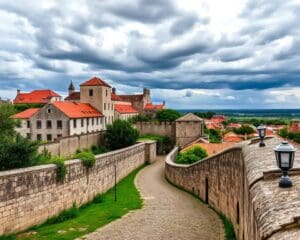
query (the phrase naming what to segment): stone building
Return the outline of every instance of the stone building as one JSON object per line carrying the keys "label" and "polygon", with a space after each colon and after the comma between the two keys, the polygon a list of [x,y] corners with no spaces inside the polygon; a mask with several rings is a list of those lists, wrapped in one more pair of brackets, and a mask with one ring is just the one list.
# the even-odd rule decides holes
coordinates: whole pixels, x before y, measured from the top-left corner
{"label": "stone building", "polygon": [[11,102],[9,99],[5,100],[0,97],[0,105],[3,104],[10,104]]}
{"label": "stone building", "polygon": [[189,113],[181,117],[176,120],[176,144],[180,146],[184,146],[196,140],[200,137],[204,135],[204,120],[195,115],[191,113]]}
{"label": "stone building", "polygon": [[19,90],[17,90],[17,94],[13,102],[13,104],[44,104],[56,101],[61,101],[61,96],[55,92],[51,90],[47,89],[48,90],[35,90],[29,93],[21,93],[21,91]]}
{"label": "stone building", "polygon": [[15,129],[22,135],[33,140],[46,141],[52,141],[58,138],[95,132],[98,131],[103,130],[104,126],[103,114],[87,103],[59,102],[52,102],[54,103],[49,103],[40,109],[28,109],[14,116],[16,119],[20,119],[21,123],[21,127]]}

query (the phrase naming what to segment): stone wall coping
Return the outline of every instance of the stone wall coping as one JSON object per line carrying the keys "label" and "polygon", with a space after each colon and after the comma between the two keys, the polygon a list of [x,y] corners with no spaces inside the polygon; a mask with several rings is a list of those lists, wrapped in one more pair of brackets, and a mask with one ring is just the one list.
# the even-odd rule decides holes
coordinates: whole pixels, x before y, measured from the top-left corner
{"label": "stone wall coping", "polygon": [[[0,178],[5,177],[28,173],[33,172],[37,172],[47,170],[52,170],[56,168],[56,164],[46,164],[44,165],[39,165],[30,167],[15,169],[3,171],[0,171]],[[155,142],[156,141],[146,141],[148,142],[143,142],[124,148],[106,153],[100,154],[95,156],[96,160],[114,155],[119,154],[143,145],[148,144]],[[66,160],[65,163],[68,166],[80,163],[82,161],[79,159],[72,159],[70,160]]]}

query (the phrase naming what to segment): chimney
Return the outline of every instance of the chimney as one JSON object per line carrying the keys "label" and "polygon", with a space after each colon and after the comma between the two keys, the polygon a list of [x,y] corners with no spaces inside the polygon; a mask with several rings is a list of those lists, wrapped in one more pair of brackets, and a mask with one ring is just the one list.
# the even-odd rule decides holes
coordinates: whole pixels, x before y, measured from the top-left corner
{"label": "chimney", "polygon": [[165,100],[163,100],[163,106],[165,106]]}
{"label": "chimney", "polygon": [[116,88],[113,87],[112,89],[112,93],[115,94],[116,94]]}
{"label": "chimney", "polygon": [[150,95],[150,90],[146,88],[143,89],[143,94],[146,95]]}
{"label": "chimney", "polygon": [[17,89],[17,94],[20,94],[20,89]]}

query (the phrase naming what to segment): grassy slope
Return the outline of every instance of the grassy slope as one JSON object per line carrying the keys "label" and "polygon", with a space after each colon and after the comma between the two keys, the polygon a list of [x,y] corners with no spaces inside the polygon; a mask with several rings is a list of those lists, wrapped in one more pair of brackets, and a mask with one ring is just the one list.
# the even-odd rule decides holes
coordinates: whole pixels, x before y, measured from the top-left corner
{"label": "grassy slope", "polygon": [[32,229],[38,233],[30,236],[19,238],[17,239],[30,240],[67,240],[76,238],[90,232],[94,231],[98,228],[115,220],[132,210],[138,209],[142,207],[142,199],[134,184],[134,179],[137,173],[141,169],[137,169],[124,179],[117,185],[117,202],[114,201],[114,189],[109,190],[107,193],[103,194],[103,202],[98,204],[91,204],[85,207],[80,208],[78,217],[58,224],[48,225],[42,225]]}

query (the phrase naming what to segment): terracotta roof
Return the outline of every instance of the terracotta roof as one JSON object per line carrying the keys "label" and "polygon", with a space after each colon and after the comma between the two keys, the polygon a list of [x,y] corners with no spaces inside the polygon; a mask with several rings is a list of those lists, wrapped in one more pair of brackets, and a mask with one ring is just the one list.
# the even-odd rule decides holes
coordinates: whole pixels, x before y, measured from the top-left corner
{"label": "terracotta roof", "polygon": [[121,97],[114,93],[111,93],[111,100],[116,101],[122,101]]}
{"label": "terracotta roof", "polygon": [[243,141],[241,137],[240,137],[236,134],[232,132],[229,132],[225,134],[223,138],[224,142],[235,142],[237,143]]}
{"label": "terracotta roof", "polygon": [[228,127],[233,128],[240,128],[241,126],[241,124],[237,123],[230,123],[228,126]]}
{"label": "terracotta roof", "polygon": [[159,110],[164,108],[164,105],[162,104],[155,105],[151,103],[149,103],[145,105],[144,110]]}
{"label": "terracotta roof", "polygon": [[97,117],[101,117],[104,115],[103,114],[91,106],[90,104],[86,103],[65,102],[54,102],[50,104],[52,104],[56,107],[66,115],[70,118],[78,118]]}
{"label": "terracotta roof", "polygon": [[236,143],[196,143],[182,150],[183,151],[185,151],[196,146],[199,146],[203,148],[207,151],[208,156],[221,152],[226,149],[231,147]]}
{"label": "terracotta roof", "polygon": [[17,95],[13,102],[14,104],[23,103],[48,103],[51,98],[54,97],[62,97],[59,95],[51,90],[35,90],[29,93],[21,93],[17,94]]}
{"label": "terracotta roof", "polygon": [[13,117],[19,119],[27,119],[33,116],[40,108],[30,108],[14,115]]}
{"label": "terracotta roof", "polygon": [[192,121],[201,122],[204,120],[200,118],[192,113],[189,113],[177,119],[176,121]]}
{"label": "terracotta roof", "polygon": [[206,128],[211,129],[220,129],[222,128],[222,124],[218,121],[215,121],[211,119],[205,119],[205,124]]}
{"label": "terracotta roof", "polygon": [[119,104],[115,104],[114,107],[116,111],[122,114],[137,113],[139,112],[130,105]]}
{"label": "terracotta roof", "polygon": [[140,94],[136,95],[119,95],[120,98],[124,101],[130,101],[128,102],[137,101],[142,101],[144,96],[143,94]]}
{"label": "terracotta roof", "polygon": [[64,99],[66,100],[70,100],[68,101],[76,100],[80,100],[80,92],[74,92],[72,93],[68,96]]}
{"label": "terracotta roof", "polygon": [[110,88],[112,87],[103,80],[97,77],[94,77],[81,84],[79,85],[82,86],[105,86]]}

